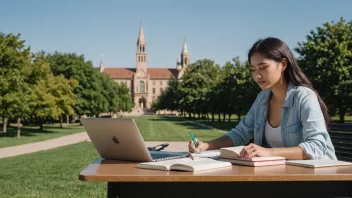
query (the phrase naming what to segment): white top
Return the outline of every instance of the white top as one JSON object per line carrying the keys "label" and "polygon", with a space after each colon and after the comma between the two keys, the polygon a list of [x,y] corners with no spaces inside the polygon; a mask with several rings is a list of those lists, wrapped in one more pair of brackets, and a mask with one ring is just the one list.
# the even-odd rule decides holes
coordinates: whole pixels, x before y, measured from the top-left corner
{"label": "white top", "polygon": [[276,128],[271,127],[268,121],[267,120],[265,128],[265,132],[264,133],[267,144],[271,147],[275,148],[283,147],[283,142],[281,132],[281,126],[280,126]]}

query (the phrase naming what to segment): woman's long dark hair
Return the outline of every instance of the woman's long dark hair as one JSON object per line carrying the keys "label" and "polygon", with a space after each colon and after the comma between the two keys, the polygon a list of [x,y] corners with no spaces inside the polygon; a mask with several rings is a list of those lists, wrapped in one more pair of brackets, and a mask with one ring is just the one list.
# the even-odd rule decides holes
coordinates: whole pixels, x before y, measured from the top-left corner
{"label": "woman's long dark hair", "polygon": [[312,84],[302,71],[287,45],[279,39],[270,37],[265,39],[261,39],[256,42],[248,52],[248,60],[250,63],[250,59],[254,52],[258,52],[268,58],[273,60],[277,62],[282,62],[283,58],[287,59],[287,67],[284,71],[284,75],[285,79],[289,80],[294,84],[298,86],[304,86],[310,88],[316,93],[325,121],[327,127],[328,123],[332,121],[328,113],[328,110],[325,104],[316,90],[314,89]]}

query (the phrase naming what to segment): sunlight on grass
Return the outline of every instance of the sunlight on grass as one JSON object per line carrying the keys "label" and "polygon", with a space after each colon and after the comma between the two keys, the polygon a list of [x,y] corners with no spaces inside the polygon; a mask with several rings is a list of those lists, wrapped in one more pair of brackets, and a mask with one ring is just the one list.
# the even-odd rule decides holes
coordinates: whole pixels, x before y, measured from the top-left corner
{"label": "sunlight on grass", "polygon": [[54,124],[56,125],[44,125],[44,131],[40,131],[38,126],[23,126],[21,129],[21,138],[19,139],[16,138],[17,132],[17,128],[13,127],[9,127],[7,131],[7,133],[0,132],[0,148],[19,145],[24,144],[47,140],[50,139],[59,137],[76,133],[84,131],[84,127],[77,124],[64,125],[64,128],[60,128],[58,124]]}
{"label": "sunlight on grass", "polygon": [[106,183],[84,182],[78,180],[79,173],[89,164],[95,159],[99,157],[93,145],[89,142],[84,142],[78,144],[54,149],[46,151],[3,159],[0,159],[0,169],[4,171],[0,171],[0,180],[1,192],[0,197],[21,197],[25,198],[30,197],[84,197],[106,197]]}

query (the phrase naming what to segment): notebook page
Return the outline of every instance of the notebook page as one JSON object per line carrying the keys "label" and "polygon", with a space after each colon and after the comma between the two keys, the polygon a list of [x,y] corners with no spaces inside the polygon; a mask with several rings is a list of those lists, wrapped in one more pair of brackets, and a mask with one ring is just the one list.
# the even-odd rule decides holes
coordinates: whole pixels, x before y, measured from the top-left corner
{"label": "notebook page", "polygon": [[205,170],[219,168],[221,167],[232,166],[232,164],[228,162],[224,162],[216,160],[215,160],[208,158],[195,158],[194,160],[182,163],[178,163],[174,165],[184,165],[188,166],[193,167],[193,169],[197,171],[201,170]]}
{"label": "notebook page", "polygon": [[228,150],[232,151],[238,154],[240,154],[240,153],[244,147],[245,146],[237,146],[235,147],[228,147],[222,148],[220,149]]}
{"label": "notebook page", "polygon": [[191,155],[195,158],[207,158],[216,157],[220,155],[220,150],[211,150],[207,151],[201,151],[203,152],[198,154],[194,153],[191,153]]}
{"label": "notebook page", "polygon": [[192,159],[188,158],[179,158],[177,159],[166,160],[155,162],[149,162],[139,163],[142,165],[160,166],[164,166],[168,168],[166,169],[169,169],[171,165],[176,163],[179,164],[187,163],[188,162],[193,161]]}

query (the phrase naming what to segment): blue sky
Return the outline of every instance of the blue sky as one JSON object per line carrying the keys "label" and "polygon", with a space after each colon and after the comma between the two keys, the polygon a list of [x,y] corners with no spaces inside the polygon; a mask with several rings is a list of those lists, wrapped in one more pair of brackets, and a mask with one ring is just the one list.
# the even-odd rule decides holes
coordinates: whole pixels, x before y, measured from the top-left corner
{"label": "blue sky", "polygon": [[257,39],[272,36],[282,39],[292,49],[297,46],[297,43],[305,40],[305,36],[313,29],[328,21],[338,21],[341,16],[348,20],[352,20],[352,0],[278,1],[266,1],[254,0],[245,2],[241,1],[201,0],[197,1],[185,0],[172,1],[168,0],[119,1],[67,0],[54,1],[44,0],[21,1],[12,0],[10,1],[2,1],[0,5],[0,32],[9,33],[21,33],[21,38],[26,40],[26,44],[31,46],[33,53],[42,50],[49,52],[74,52],[85,55],[86,59],[92,60],[94,65],[98,67],[101,53],[106,67],[135,67],[135,60],[136,44],[141,18],[147,43],[148,67],[165,67],[174,68],[178,57],[182,49],[184,37],[186,38],[192,62],[199,59],[209,58],[222,65],[236,56],[240,56],[241,60],[245,61],[248,50]]}

